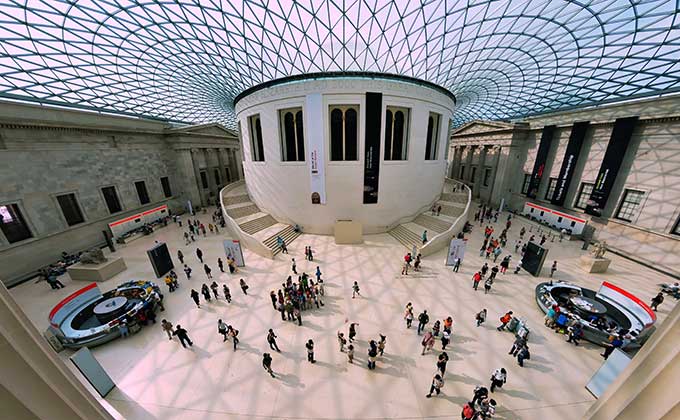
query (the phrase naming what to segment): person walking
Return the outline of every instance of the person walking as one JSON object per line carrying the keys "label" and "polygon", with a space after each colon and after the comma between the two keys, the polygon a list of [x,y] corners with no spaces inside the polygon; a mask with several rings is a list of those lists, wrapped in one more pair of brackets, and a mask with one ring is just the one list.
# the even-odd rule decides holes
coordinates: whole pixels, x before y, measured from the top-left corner
{"label": "person walking", "polygon": [[423,349],[421,353],[421,355],[425,355],[426,351],[431,351],[435,344],[435,339],[434,335],[430,332],[429,331],[424,334],[423,339],[421,342]]}
{"label": "person walking", "polygon": [[350,344],[347,349],[348,362],[351,363],[353,363],[354,355],[354,346]]}
{"label": "person walking", "polygon": [[440,332],[441,326],[441,324],[439,320],[436,320],[432,328],[432,334],[436,337],[438,337]]}
{"label": "person walking", "polygon": [[221,258],[218,258],[217,263],[220,270],[223,274],[225,272],[224,269],[223,260],[222,262]]}
{"label": "person walking", "polygon": [[202,264],[203,262],[203,258],[202,260],[203,254],[202,249],[198,248],[197,247],[196,252],[197,257]]}
{"label": "person walking", "polygon": [[444,384],[444,382],[440,374],[436,373],[433,378],[430,390],[426,397],[431,399],[433,392],[436,392],[436,395],[439,395]]}
{"label": "person walking", "polygon": [[604,343],[606,346],[605,351],[601,354],[600,354],[606,361],[608,358],[615,349],[618,348],[622,347],[623,343],[623,341],[620,336],[616,335],[615,335],[613,339],[610,343]]}
{"label": "person walking", "polygon": [[495,280],[496,277],[499,271],[499,267],[498,266],[494,266],[491,270],[491,272],[489,276],[489,279],[493,280],[491,281]]}
{"label": "person walking", "polygon": [[377,343],[373,340],[372,339],[369,343],[368,358],[368,366],[369,370],[371,370],[375,369],[376,365],[376,359],[378,350],[377,349]]}
{"label": "person walking", "polygon": [[211,300],[210,292],[208,286],[204,283],[201,288],[201,292],[203,296],[206,301],[210,302]]}
{"label": "person walking", "polygon": [[338,341],[340,348],[340,352],[344,352],[345,350],[345,346],[347,342],[342,332],[338,332],[337,335]]}
{"label": "person walking", "polygon": [[530,358],[530,353],[527,345],[525,344],[519,351],[517,355],[517,359],[519,367],[523,367],[524,360],[529,360]]}
{"label": "person walking", "polygon": [[269,329],[267,336],[267,341],[271,349],[280,352],[280,350],[277,344],[276,340],[277,336],[273,331],[273,329]]}
{"label": "person walking", "polygon": [[442,377],[446,376],[445,375],[447,364],[449,360],[448,354],[446,352],[442,352],[438,357],[438,358],[436,366]]}
{"label": "person walking", "polygon": [[263,353],[263,357],[262,362],[263,368],[270,374],[272,378],[275,378],[271,365],[272,361],[272,356],[268,353]]}
{"label": "person walking", "polygon": [[477,313],[475,318],[476,320],[476,326],[479,327],[483,323],[486,321],[487,314],[487,310],[485,309],[483,309],[483,310]]}
{"label": "person walking", "polygon": [[234,352],[235,350],[236,352],[237,344],[241,341],[237,338],[239,331],[235,329],[230,325],[228,325],[227,328],[227,335],[232,338]]}
{"label": "person walking", "polygon": [[488,397],[489,392],[487,388],[483,386],[478,386],[474,389],[474,393],[472,401],[472,403],[473,407],[475,403],[480,403],[485,399]]}
{"label": "person walking", "polygon": [[231,303],[231,295],[229,287],[225,284],[223,286],[223,293],[228,303]]}
{"label": "person walking", "polygon": [[184,265],[183,272],[184,270],[186,277],[187,275],[187,280],[190,280],[192,271],[192,269],[185,264]]}
{"label": "person walking", "polygon": [[510,260],[510,256],[509,255],[505,257],[504,258],[500,264],[500,273],[505,274],[507,270],[509,267]]}
{"label": "person walking", "polygon": [[482,279],[482,274],[480,270],[473,275],[473,289],[476,290],[478,289],[478,286],[480,282]]}
{"label": "person walking", "polygon": [[450,338],[451,334],[449,330],[445,329],[442,333],[441,341],[442,345],[442,350],[445,350],[447,345],[450,343]]}
{"label": "person walking", "polygon": [[161,326],[162,330],[166,333],[170,341],[171,339],[172,341],[173,334],[172,336],[173,329],[173,325],[165,319],[164,318],[161,322]]}
{"label": "person walking", "polygon": [[507,371],[503,368],[499,368],[501,369],[496,369],[493,373],[491,377],[491,384],[489,389],[492,394],[496,388],[501,388],[506,383],[507,379]]}
{"label": "person walking", "polygon": [[287,247],[287,246],[284,240],[283,239],[280,245],[282,255],[283,254],[289,254]]}
{"label": "person walking", "polygon": [[354,281],[352,288],[352,298],[354,299],[356,295],[361,296],[362,296],[360,293],[360,289],[358,284],[357,281]]}
{"label": "person walking", "polygon": [[206,264],[204,264],[204,270],[208,279],[212,279],[211,271],[210,267]]}
{"label": "person walking", "polygon": [[272,303],[274,310],[277,310],[277,303],[278,299],[276,294],[274,290],[271,290],[270,293],[270,299]]}
{"label": "person walking", "polygon": [[437,214],[435,215],[440,216],[441,210],[442,210],[442,206],[440,205],[438,205],[437,210]]}
{"label": "person walking", "polygon": [[356,323],[351,323],[349,327],[349,333],[348,335],[349,341],[351,344],[354,340],[355,335],[356,337],[356,326],[360,324]]}
{"label": "person walking", "polygon": [[317,280],[317,282],[321,282],[322,281],[321,279],[322,273],[319,266],[317,266],[316,269],[315,273]]}
{"label": "person walking", "polygon": [[380,356],[383,356],[386,343],[386,336],[379,334],[380,338],[379,342],[378,343],[378,351]]}
{"label": "person walking", "polygon": [[660,292],[653,298],[652,298],[650,306],[653,311],[657,311],[658,306],[664,301],[664,297],[662,292]]}
{"label": "person walking", "polygon": [[190,295],[191,297],[194,301],[197,307],[200,308],[200,306],[199,293],[194,289],[192,289]]}
{"label": "person walking", "polygon": [[458,272],[461,264],[461,260],[460,258],[456,258],[454,262],[453,271],[454,272]]}
{"label": "person walking", "polygon": [[491,289],[493,283],[493,279],[490,274],[490,276],[485,280],[484,287],[484,293],[487,294]]}
{"label": "person walking", "polygon": [[294,274],[298,274],[296,268],[297,267],[296,264],[295,258],[292,258],[291,261],[292,261],[291,265],[291,269]]}
{"label": "person walking", "polygon": [[421,237],[422,241],[422,243],[424,246],[427,242],[428,241],[427,236],[427,230],[424,230]]}
{"label": "person walking", "polygon": [[578,346],[578,341],[583,335],[583,330],[581,325],[580,322],[576,321],[573,325],[568,328],[568,337],[567,342],[573,343],[576,346]]}
{"label": "person walking", "polygon": [[178,249],[177,254],[177,256],[181,264],[184,264],[184,256],[181,250]]}
{"label": "person walking", "polygon": [[488,270],[488,263],[485,262],[483,266],[481,267],[480,272],[483,278],[485,277]]}
{"label": "person walking", "polygon": [[305,346],[307,351],[307,359],[311,364],[316,363],[315,359],[314,358],[314,343],[312,339],[309,339]]}
{"label": "person walking", "polygon": [[504,330],[509,322],[511,321],[513,317],[513,311],[509,311],[503,315],[500,319],[501,325],[497,327],[497,330],[500,331]]}
{"label": "person walking", "polygon": [[552,265],[551,268],[550,273],[550,277],[552,278],[554,274],[557,270],[557,261],[555,260]]}
{"label": "person walking", "polygon": [[228,339],[228,328],[227,324],[222,321],[222,319],[218,319],[218,333],[222,335],[223,337],[223,342],[227,341]]}
{"label": "person walking", "polygon": [[175,329],[176,330],[172,333],[174,337],[175,335],[179,338],[180,342],[185,349],[187,344],[191,347],[193,343],[190,339],[186,330],[184,329],[178,324]]}
{"label": "person walking", "polygon": [[214,281],[213,281],[210,286],[210,288],[212,292],[215,299],[216,300],[218,300],[218,284]]}
{"label": "person walking", "polygon": [[428,315],[426,310],[424,310],[419,316],[418,318],[419,322],[417,330],[417,334],[420,335],[420,334],[423,330],[425,326],[429,321],[429,315]]}
{"label": "person walking", "polygon": [[246,295],[247,295],[247,291],[249,287],[246,283],[244,279],[242,277],[239,282],[241,288],[243,293]]}
{"label": "person walking", "polygon": [[512,346],[512,347],[508,353],[509,355],[516,356],[523,347],[526,346],[526,340],[525,338],[521,336],[517,336]]}
{"label": "person walking", "polygon": [[406,324],[407,328],[410,328],[414,319],[413,308],[407,306],[404,318],[406,320]]}

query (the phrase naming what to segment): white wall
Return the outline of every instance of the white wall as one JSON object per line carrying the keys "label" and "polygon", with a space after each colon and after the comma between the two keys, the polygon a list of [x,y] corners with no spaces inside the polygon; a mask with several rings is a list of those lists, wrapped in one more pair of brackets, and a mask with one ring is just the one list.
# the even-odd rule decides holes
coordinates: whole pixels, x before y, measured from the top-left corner
{"label": "white wall", "polygon": [[[236,110],[242,128],[245,181],[251,197],[259,207],[281,221],[300,224],[307,232],[331,234],[336,220],[349,219],[362,223],[365,233],[383,232],[404,217],[415,216],[421,207],[433,201],[441,192],[445,175],[447,125],[455,104],[448,96],[429,88],[405,82],[351,78],[346,79],[311,80],[280,85],[254,92],[237,103]],[[323,136],[325,147],[324,163],[325,167],[326,205],[315,205],[311,203],[309,155],[304,162],[282,162],[278,115],[278,110],[291,107],[303,107],[303,119],[308,115],[305,97],[315,93],[322,93],[323,133],[308,132],[309,124],[305,121],[305,153],[309,153],[309,140],[311,136]],[[365,92],[382,92],[381,148],[378,204],[363,204],[365,125]],[[331,104],[344,105],[359,105],[359,160],[352,162],[330,162],[329,108]],[[410,108],[408,161],[383,161],[386,106],[401,106]],[[441,113],[437,161],[425,161],[425,142],[429,112]],[[248,117],[259,113],[262,126],[265,162],[253,162]]]}

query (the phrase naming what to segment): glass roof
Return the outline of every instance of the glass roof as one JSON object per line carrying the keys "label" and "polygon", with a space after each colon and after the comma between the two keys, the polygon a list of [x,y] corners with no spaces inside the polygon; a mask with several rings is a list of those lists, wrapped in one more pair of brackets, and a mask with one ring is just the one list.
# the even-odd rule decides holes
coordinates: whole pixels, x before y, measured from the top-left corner
{"label": "glass roof", "polygon": [[431,81],[453,92],[458,100],[454,123],[458,125],[473,119],[507,119],[548,111],[680,90],[680,0],[496,0],[492,1],[412,0],[4,0],[0,1],[0,97],[37,101],[192,123],[217,122],[234,127],[233,98],[245,89],[263,82],[293,75],[331,71],[362,71],[398,74]]}

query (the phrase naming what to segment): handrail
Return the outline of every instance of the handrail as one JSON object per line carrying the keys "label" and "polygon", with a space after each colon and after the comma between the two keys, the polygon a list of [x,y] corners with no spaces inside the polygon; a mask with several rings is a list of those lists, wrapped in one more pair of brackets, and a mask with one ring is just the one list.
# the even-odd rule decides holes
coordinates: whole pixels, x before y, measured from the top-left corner
{"label": "handrail", "polygon": [[224,200],[226,193],[245,184],[245,181],[241,180],[229,184],[220,190],[219,194],[220,204],[223,212],[225,223],[230,231],[239,239],[246,248],[263,257],[271,259],[274,259],[273,251],[267,247],[260,241],[251,235],[242,230],[236,221],[227,212]]}
{"label": "handrail", "polygon": [[462,231],[468,216],[469,210],[472,202],[471,197],[471,191],[469,187],[463,183],[446,177],[445,184],[457,184],[458,186],[462,186],[467,190],[468,198],[466,206],[463,212],[454,222],[449,229],[434,236],[433,238],[420,248],[420,255],[425,256],[430,255],[447,246],[452,238],[457,235]]}

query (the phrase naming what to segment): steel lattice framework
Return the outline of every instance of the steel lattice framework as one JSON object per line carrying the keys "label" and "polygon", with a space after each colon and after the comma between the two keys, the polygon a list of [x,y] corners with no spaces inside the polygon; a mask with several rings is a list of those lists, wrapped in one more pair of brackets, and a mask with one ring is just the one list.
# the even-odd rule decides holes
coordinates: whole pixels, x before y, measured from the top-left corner
{"label": "steel lattice framework", "polygon": [[680,0],[497,0],[493,1],[409,0],[1,0],[0,5],[0,97],[36,101],[193,123],[218,122],[234,127],[233,98],[246,88],[274,79],[300,74],[336,71],[360,71],[399,74],[427,80],[447,88],[457,96],[456,125],[472,119],[502,119],[680,90]]}

